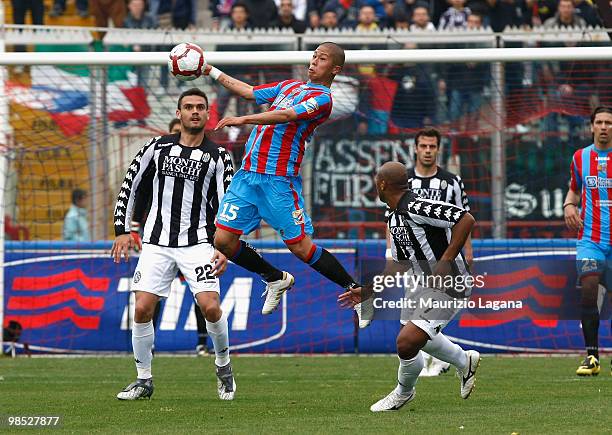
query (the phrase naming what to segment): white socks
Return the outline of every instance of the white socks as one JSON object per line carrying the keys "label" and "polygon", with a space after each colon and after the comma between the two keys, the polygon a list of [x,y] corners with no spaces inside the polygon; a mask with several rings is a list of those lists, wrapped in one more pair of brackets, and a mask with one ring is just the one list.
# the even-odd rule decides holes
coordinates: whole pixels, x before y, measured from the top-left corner
{"label": "white socks", "polygon": [[405,396],[411,394],[418,379],[419,374],[423,368],[424,364],[422,353],[420,351],[414,358],[407,360],[399,359],[400,362],[398,372],[398,384],[395,390],[397,393]]}
{"label": "white socks", "polygon": [[441,333],[437,333],[432,340],[428,340],[422,350],[439,359],[453,365],[462,372],[467,368],[467,356],[464,350],[458,345],[449,340],[446,336]]}
{"label": "white socks", "polygon": [[228,326],[227,318],[223,313],[221,317],[217,322],[212,323],[207,320],[206,321],[207,330],[213,344],[216,356],[215,363],[218,367],[222,367],[228,364],[230,360],[229,355],[229,349]]}
{"label": "white socks", "polygon": [[152,377],[151,371],[152,353],[152,348],[154,341],[154,331],[153,322],[150,321],[145,323],[134,323],[132,330],[132,342],[137,371],[137,377],[140,379],[148,379]]}

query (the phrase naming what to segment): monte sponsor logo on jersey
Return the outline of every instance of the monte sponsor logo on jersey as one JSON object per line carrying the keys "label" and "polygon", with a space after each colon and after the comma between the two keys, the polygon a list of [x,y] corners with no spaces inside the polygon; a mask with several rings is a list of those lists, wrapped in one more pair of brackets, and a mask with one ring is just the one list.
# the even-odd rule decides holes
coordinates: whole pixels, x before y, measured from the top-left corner
{"label": "monte sponsor logo on jersey", "polygon": [[206,153],[203,157],[203,161],[190,159],[177,156],[165,156],[161,162],[161,166],[160,171],[162,175],[186,179],[192,181],[198,180],[203,166],[203,162],[210,160],[210,155]]}
{"label": "monte sponsor logo on jersey", "polygon": [[389,229],[389,231],[393,238],[393,241],[400,244],[402,246],[412,246],[412,243],[410,239],[410,229],[405,227],[399,226],[394,226]]}
{"label": "monte sponsor logo on jersey", "polygon": [[426,188],[413,188],[412,191],[413,192],[418,196],[422,198],[438,201],[442,201],[442,190],[438,189]]}

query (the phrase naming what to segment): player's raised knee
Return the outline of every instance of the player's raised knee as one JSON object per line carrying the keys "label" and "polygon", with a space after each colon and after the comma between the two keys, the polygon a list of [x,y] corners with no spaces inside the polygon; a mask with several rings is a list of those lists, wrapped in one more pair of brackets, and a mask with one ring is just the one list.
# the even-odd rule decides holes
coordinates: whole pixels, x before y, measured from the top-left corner
{"label": "player's raised knee", "polygon": [[296,243],[291,243],[285,242],[289,250],[296,256],[301,260],[305,262],[309,262],[311,258],[313,253],[313,249],[316,248],[312,241],[308,236]]}

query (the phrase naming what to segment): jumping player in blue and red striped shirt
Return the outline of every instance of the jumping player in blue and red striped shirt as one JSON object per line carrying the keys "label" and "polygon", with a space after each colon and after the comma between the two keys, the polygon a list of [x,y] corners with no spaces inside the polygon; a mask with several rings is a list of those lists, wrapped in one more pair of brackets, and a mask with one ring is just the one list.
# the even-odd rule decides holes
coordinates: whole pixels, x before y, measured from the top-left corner
{"label": "jumping player in blue and red striped shirt", "polygon": [[612,107],[598,107],[593,112],[591,119],[591,129],[594,139],[594,143],[575,152],[571,165],[571,184],[563,206],[566,224],[569,228],[578,232],[578,239],[576,253],[577,266],[581,289],[581,320],[587,356],[575,373],[580,376],[597,375],[600,371],[598,348],[598,332],[600,321],[598,302],[599,283],[608,287],[608,293],[612,301],[612,229],[610,216],[612,208]]}
{"label": "jumping player in blue and red striped shirt", "polygon": [[209,65],[205,69],[205,73],[234,93],[244,98],[254,100],[259,104],[270,104],[267,112],[244,116],[223,118],[217,125],[216,130],[227,126],[256,125],[248,139],[241,168],[235,175],[219,207],[216,219],[215,247],[235,263],[250,271],[257,273],[267,282],[267,296],[261,313],[270,314],[279,304],[282,296],[294,283],[293,276],[276,268],[263,259],[250,245],[240,240],[240,236],[258,228],[262,219],[277,230],[291,252],[318,272],[345,289],[358,287],[356,282],[332,254],[313,243],[311,237],[313,229],[311,220],[304,208],[304,200],[302,196],[302,183],[299,170],[307,144],[316,128],[328,119],[332,110],[332,101],[330,87],[335,76],[342,70],[344,63],[344,50],[335,43],[326,42],[316,47],[308,68],[308,82],[289,80],[254,87],[238,80]]}

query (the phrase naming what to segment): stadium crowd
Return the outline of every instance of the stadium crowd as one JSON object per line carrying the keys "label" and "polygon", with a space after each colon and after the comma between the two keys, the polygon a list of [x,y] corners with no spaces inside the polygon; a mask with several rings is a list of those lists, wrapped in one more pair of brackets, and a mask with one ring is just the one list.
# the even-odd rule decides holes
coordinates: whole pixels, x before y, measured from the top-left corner
{"label": "stadium crowd", "polygon": [[[384,28],[437,30],[444,29],[467,29],[470,15],[479,15],[483,26],[491,27],[495,31],[501,31],[507,26],[596,26],[602,24],[593,1],[588,0],[352,0],[132,0],[75,0],[74,13],[83,19],[92,14],[96,26],[105,27],[111,22],[116,27],[141,28],[181,28],[210,27],[216,30],[239,28],[290,28],[297,33],[303,33],[307,28],[316,29],[350,28],[365,32]],[[31,11],[31,23],[36,24],[45,24],[45,7],[48,19],[60,17],[66,13],[66,0],[45,1],[41,0],[11,0],[14,24],[24,24],[27,13]]]}

